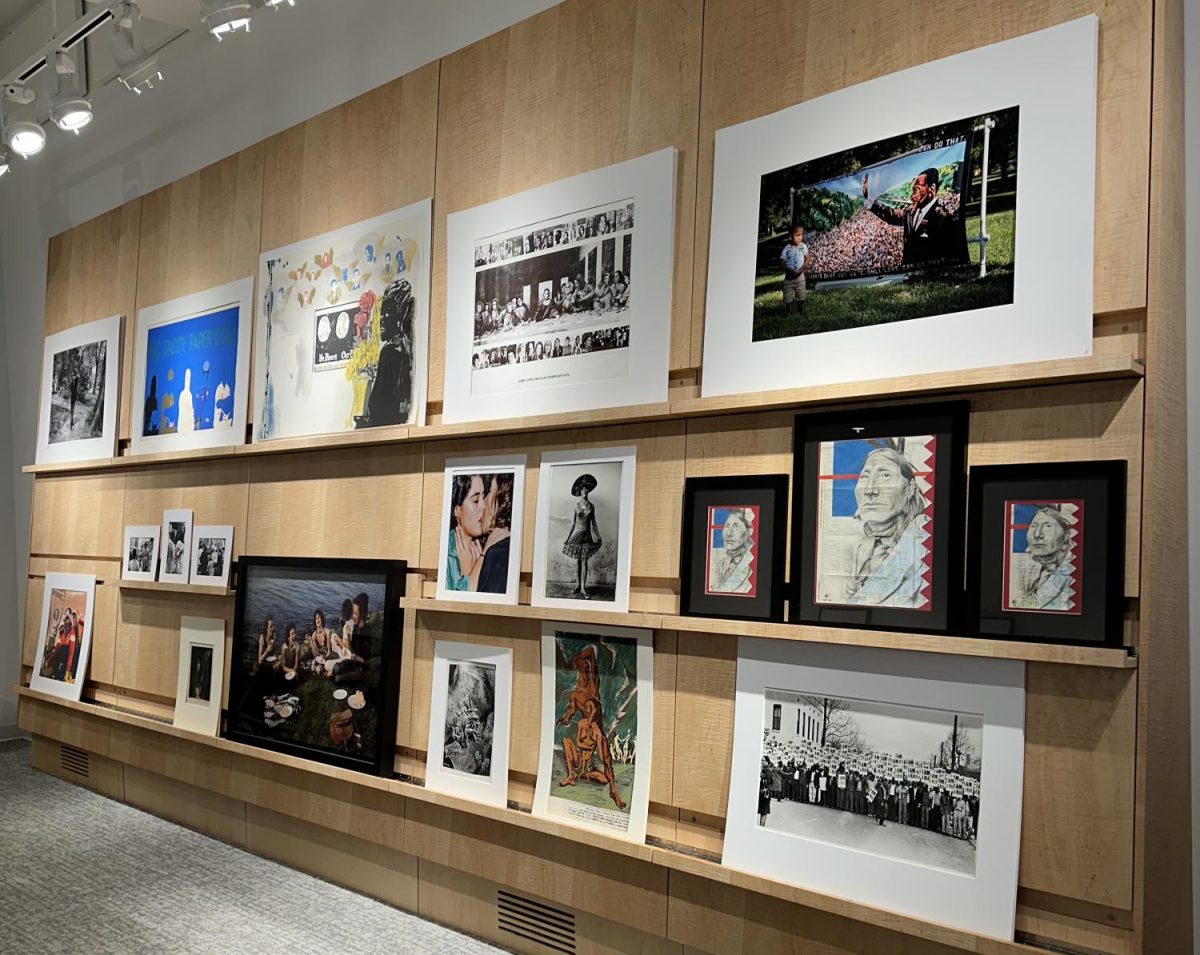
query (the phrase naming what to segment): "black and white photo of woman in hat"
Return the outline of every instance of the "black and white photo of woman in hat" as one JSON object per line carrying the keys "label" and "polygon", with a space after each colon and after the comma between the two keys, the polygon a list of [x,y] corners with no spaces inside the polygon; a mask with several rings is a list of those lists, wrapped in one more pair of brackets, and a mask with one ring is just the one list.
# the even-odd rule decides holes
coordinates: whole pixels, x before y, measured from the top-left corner
{"label": "black and white photo of woman in hat", "polygon": [[579,476],[572,485],[571,494],[577,498],[572,525],[563,547],[563,553],[577,562],[577,585],[573,593],[584,599],[591,599],[587,589],[588,564],[590,558],[600,550],[603,542],[596,519],[594,506],[589,499],[589,494],[597,488],[597,480],[592,474],[586,473]]}

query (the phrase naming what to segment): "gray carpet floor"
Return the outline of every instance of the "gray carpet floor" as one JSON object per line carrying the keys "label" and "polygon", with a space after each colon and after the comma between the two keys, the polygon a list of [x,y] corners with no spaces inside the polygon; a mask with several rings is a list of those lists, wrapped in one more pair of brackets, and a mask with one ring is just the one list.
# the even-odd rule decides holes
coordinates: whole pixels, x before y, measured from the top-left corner
{"label": "gray carpet floor", "polygon": [[277,955],[352,955],[383,952],[495,954],[503,950],[31,769],[28,743],[0,743],[0,951],[30,955],[86,952],[95,955],[270,953]]}

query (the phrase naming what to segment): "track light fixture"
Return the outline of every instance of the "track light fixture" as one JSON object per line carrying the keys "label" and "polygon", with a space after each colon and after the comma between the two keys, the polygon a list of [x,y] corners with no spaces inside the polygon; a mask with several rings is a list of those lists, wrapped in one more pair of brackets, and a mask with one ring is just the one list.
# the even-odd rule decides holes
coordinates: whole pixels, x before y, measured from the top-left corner
{"label": "track light fixture", "polygon": [[0,142],[0,179],[10,171],[10,158],[7,146]]}
{"label": "track light fixture", "polygon": [[45,131],[37,120],[35,103],[36,97],[35,91],[24,86],[14,84],[2,88],[3,99],[23,112],[16,115],[29,118],[14,118],[13,106],[4,105],[3,138],[12,151],[23,158],[28,158],[42,151],[46,141]]}
{"label": "track light fixture", "polygon": [[80,130],[91,122],[93,117],[91,103],[86,97],[82,96],[75,62],[65,51],[60,51],[54,55],[57,84],[57,90],[51,99],[50,108],[50,118],[61,130],[78,134]]}
{"label": "track light fixture", "polygon": [[251,21],[253,14],[253,4],[248,0],[199,0],[204,13],[202,19],[208,29],[218,41],[240,30],[250,33]]}
{"label": "track light fixture", "polygon": [[146,50],[141,37],[141,11],[135,1],[119,3],[113,10],[114,25],[110,40],[110,46],[113,57],[119,68],[119,81],[129,90],[139,95],[153,89],[162,82],[163,76],[158,64],[158,56]]}

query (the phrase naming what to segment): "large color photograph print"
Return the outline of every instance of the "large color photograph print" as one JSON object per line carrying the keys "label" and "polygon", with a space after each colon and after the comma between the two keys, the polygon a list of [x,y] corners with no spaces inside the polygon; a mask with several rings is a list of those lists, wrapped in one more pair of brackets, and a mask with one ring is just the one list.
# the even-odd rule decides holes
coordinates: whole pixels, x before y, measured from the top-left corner
{"label": "large color photograph print", "polygon": [[238,357],[240,306],[231,306],[148,329],[141,434],[143,438],[172,434],[186,434],[217,429],[230,430],[234,425],[234,392]]}
{"label": "large color photograph print", "polygon": [[323,566],[251,565],[244,568],[239,585],[239,610],[231,675],[229,730],[231,737],[337,764],[372,771],[392,749],[397,689],[388,678],[398,624],[388,618],[388,571],[381,568],[357,569],[352,561],[346,570]]}
{"label": "large color photograph print", "polygon": [[[916,130],[770,172],[761,181],[753,340],[758,341],[881,324],[1013,303],[1019,107]],[[984,126],[988,125],[986,218],[983,204]],[[981,274],[979,234],[986,231],[986,274]]]}

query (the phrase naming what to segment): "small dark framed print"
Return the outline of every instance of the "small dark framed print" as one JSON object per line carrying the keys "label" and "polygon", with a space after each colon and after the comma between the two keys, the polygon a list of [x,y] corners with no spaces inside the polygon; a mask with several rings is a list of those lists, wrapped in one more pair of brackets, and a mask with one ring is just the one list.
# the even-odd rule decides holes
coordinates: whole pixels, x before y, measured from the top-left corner
{"label": "small dark framed print", "polygon": [[1087,462],[975,467],[970,472],[968,591],[973,624],[981,635],[1028,641],[1045,641],[1120,646],[1122,638],[1126,461]]}
{"label": "small dark framed print", "polygon": [[682,615],[776,621],[783,620],[785,551],[788,475],[691,478],[685,483],[682,543],[680,565],[680,611]]}
{"label": "small dark framed print", "polygon": [[793,474],[793,524],[789,621],[799,623],[944,633],[959,625],[962,607],[961,569],[965,491],[965,458],[969,405],[962,401],[796,417]]}

